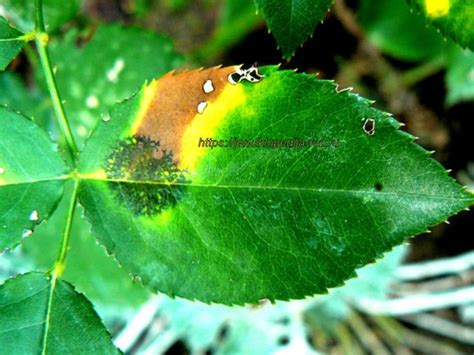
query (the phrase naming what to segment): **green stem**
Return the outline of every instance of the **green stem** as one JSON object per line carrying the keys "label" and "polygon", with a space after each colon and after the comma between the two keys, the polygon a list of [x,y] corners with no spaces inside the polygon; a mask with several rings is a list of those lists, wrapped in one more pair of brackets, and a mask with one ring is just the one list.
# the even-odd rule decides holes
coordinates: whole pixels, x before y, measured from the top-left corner
{"label": "green stem", "polygon": [[431,76],[441,70],[446,66],[446,58],[443,56],[438,56],[432,60],[412,69],[407,71],[402,74],[402,82],[406,87],[410,87],[427,78]]}
{"label": "green stem", "polygon": [[66,117],[64,109],[52,68],[47,47],[47,45],[49,38],[48,34],[44,32],[45,28],[43,17],[42,4],[42,0],[35,0],[35,13],[36,21],[35,32],[36,34],[35,39],[40,59],[41,64],[46,80],[47,87],[50,94],[54,110],[62,131],[64,135],[70,152],[72,156],[73,165],[75,165],[75,160],[79,152],[77,145],[75,141],[68,121]]}
{"label": "green stem", "polygon": [[47,344],[49,331],[54,292],[56,286],[57,280],[62,274],[64,270],[68,248],[73,219],[77,203],[77,197],[79,182],[77,176],[74,180],[74,185],[67,216],[62,238],[61,246],[53,268],[50,272],[51,277],[50,282],[50,287],[48,296],[48,300],[46,318],[44,325],[42,344],[42,350],[41,354],[44,355],[47,353]]}
{"label": "green stem", "polygon": [[35,0],[35,30],[38,32],[45,32],[44,18],[43,15],[43,1],[41,0]]}
{"label": "green stem", "polygon": [[[54,110],[62,131],[66,139],[68,148],[72,158],[72,162],[75,168],[76,162],[76,158],[79,152],[66,116],[60,95],[57,87],[48,52],[47,45],[49,39],[48,35],[45,31],[43,12],[42,0],[35,0],[35,40],[41,64],[46,80],[47,85],[51,98]],[[42,343],[42,355],[46,354],[50,324],[54,292],[57,281],[64,271],[70,236],[74,214],[77,203],[77,196],[79,183],[79,179],[75,175],[74,185],[62,238],[59,252],[54,265],[50,273],[51,277],[46,316],[44,327]]]}
{"label": "green stem", "polygon": [[69,207],[67,216],[66,223],[63,233],[61,246],[60,251],[55,263],[53,270],[53,278],[55,274],[56,277],[61,275],[63,271],[65,266],[65,262],[68,249],[69,242],[73,219],[76,206],[77,196],[79,183],[79,179],[75,177],[74,182],[74,186]]}

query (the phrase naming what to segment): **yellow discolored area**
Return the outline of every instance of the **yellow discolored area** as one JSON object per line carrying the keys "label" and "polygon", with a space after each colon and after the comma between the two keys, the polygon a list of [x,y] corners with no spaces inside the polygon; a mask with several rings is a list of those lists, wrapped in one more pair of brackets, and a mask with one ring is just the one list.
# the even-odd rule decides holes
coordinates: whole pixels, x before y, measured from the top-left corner
{"label": "yellow discolored area", "polygon": [[146,138],[159,145],[154,154],[154,158],[159,159],[168,153],[172,156],[173,162],[181,169],[194,170],[199,157],[206,153],[203,148],[198,148],[199,137],[213,138],[216,128],[230,110],[244,102],[244,86],[240,84],[234,85],[229,82],[228,76],[239,68],[238,66],[224,67],[216,67],[204,70],[195,70],[178,73],[170,72],[146,87],[141,95],[139,108],[130,129],[125,135]]}
{"label": "yellow discolored area", "polygon": [[225,118],[228,112],[240,105],[243,105],[246,97],[244,92],[243,85],[232,85],[228,84],[222,91],[216,101],[209,103],[203,114],[197,114],[193,119],[184,132],[181,142],[181,148],[179,160],[179,168],[186,169],[191,172],[195,170],[197,164],[200,158],[208,152],[207,148],[198,147],[199,138],[212,138],[219,139],[214,136],[219,125]]}
{"label": "yellow discolored area", "polygon": [[85,174],[81,174],[78,176],[82,179],[89,180],[107,180],[108,178],[106,173],[105,170],[99,169],[99,170],[89,173]]}
{"label": "yellow discolored area", "polygon": [[159,81],[155,80],[151,83],[145,87],[139,110],[131,127],[130,134],[132,136],[136,134],[143,121],[146,116],[151,105],[157,93],[158,89]]}
{"label": "yellow discolored area", "polygon": [[424,0],[426,13],[431,17],[440,17],[445,16],[449,13],[450,7],[450,0]]}
{"label": "yellow discolored area", "polygon": [[153,224],[156,226],[157,225],[164,225],[168,224],[172,216],[173,211],[171,210],[173,209],[166,209],[155,217],[153,220]]}

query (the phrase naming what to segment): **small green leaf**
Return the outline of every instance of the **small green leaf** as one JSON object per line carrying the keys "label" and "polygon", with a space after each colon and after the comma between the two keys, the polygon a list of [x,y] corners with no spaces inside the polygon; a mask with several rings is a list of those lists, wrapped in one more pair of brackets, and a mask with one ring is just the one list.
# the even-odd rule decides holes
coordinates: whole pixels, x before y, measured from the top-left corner
{"label": "small green leaf", "polygon": [[35,354],[40,352],[44,354],[119,354],[112,343],[110,337],[90,303],[83,295],[76,292],[72,285],[58,278],[53,285],[50,276],[42,273],[28,273],[6,281],[0,288],[0,348],[4,354]]}
{"label": "small green leaf", "polygon": [[[411,136],[398,130],[400,124],[385,113],[371,108],[368,101],[346,91],[338,94],[333,82],[317,80],[315,76],[279,70],[275,67],[261,68],[263,79],[255,83],[244,81],[234,85],[227,80],[239,68],[229,67],[167,75],[145,87],[134,97],[116,106],[107,122],[100,122],[84,150],[78,167],[80,174],[79,198],[98,238],[122,265],[138,276],[153,290],[192,299],[230,304],[255,303],[262,299],[293,299],[326,292],[354,275],[354,270],[372,261],[413,235],[423,232],[474,202],[474,197],[449,177],[444,169],[414,142]],[[288,145],[280,148],[205,148],[197,146],[207,138],[230,141],[234,137],[245,140],[264,139]],[[303,140],[306,146],[289,148]]]}
{"label": "small green leaf", "polygon": [[117,24],[100,25],[91,41],[82,47],[77,47],[78,33],[74,31],[69,32],[63,42],[53,42],[50,49],[53,64],[57,66],[57,79],[67,115],[71,120],[77,142],[81,145],[97,122],[117,102],[126,98],[146,80],[151,80],[182,64],[183,60],[173,49],[171,40],[158,34],[134,27],[124,27]]}
{"label": "small green leaf", "polygon": [[[79,10],[82,0],[69,0],[65,1],[51,0],[42,0],[44,17],[47,32],[52,32],[60,27],[64,23],[75,17]],[[25,32],[29,32],[33,30],[35,26],[35,1],[31,0],[2,0],[1,9],[4,16],[8,19],[19,29]]]}
{"label": "small green leaf", "polygon": [[46,134],[37,125],[20,114],[0,106],[0,124],[2,128],[0,132],[0,250],[14,247],[20,242],[21,238],[30,236],[34,227],[49,216],[54,210],[63,193],[63,186],[67,169],[55,147]]}
{"label": "small green leaf", "polygon": [[432,59],[433,57],[441,55],[447,46],[441,35],[433,28],[427,25],[423,19],[411,11],[406,3],[392,0],[364,0],[360,2],[358,13],[358,19],[363,28],[365,33],[369,40],[386,53],[398,59],[412,61],[420,61]]}
{"label": "small green leaf", "polygon": [[313,33],[317,23],[322,21],[334,0],[290,0],[286,1],[274,0],[255,0],[256,5],[266,21],[269,29],[275,37],[277,42],[283,53],[284,58],[288,60],[293,56],[297,48],[303,44]]}
{"label": "small green leaf", "polygon": [[419,12],[431,23],[446,36],[449,36],[464,48],[468,47],[474,51],[474,1],[470,0],[407,0],[410,6]]}
{"label": "small green leaf", "polygon": [[452,48],[448,55],[446,81],[448,92],[446,101],[448,105],[453,105],[461,102],[465,102],[474,100],[474,53],[468,50],[462,50],[458,48]]}
{"label": "small green leaf", "polygon": [[23,37],[23,33],[10,26],[6,20],[2,17],[0,17],[0,71],[3,71],[8,65],[18,54],[26,42]]}
{"label": "small green leaf", "polygon": [[[132,311],[146,301],[148,293],[141,284],[133,282],[127,271],[119,266],[113,258],[106,255],[104,247],[97,244],[96,239],[91,235],[89,223],[83,219],[83,209],[79,205],[74,215],[66,266],[62,278],[71,283],[93,303],[98,313],[103,319],[113,312],[122,312]],[[53,216],[45,223],[38,227],[33,238],[29,238],[23,242],[22,248],[30,259],[41,270],[47,271],[54,263],[60,243],[71,197],[71,184],[67,184],[65,195]]]}

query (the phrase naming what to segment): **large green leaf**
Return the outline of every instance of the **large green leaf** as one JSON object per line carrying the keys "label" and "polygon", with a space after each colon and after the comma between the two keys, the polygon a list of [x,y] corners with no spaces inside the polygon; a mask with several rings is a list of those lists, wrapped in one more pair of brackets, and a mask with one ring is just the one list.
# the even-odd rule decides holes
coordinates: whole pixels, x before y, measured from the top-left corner
{"label": "large green leaf", "polygon": [[28,273],[7,281],[0,287],[0,348],[4,354],[117,354],[110,337],[90,303],[82,294],[77,293],[71,285],[58,278],[53,286],[51,277],[42,273]]}
{"label": "large green leaf", "polygon": [[452,38],[464,48],[468,47],[474,51],[474,1],[470,0],[407,0],[410,6],[419,12],[440,31],[445,35]]}
{"label": "large green leaf", "polygon": [[290,0],[286,1],[274,0],[255,0],[256,6],[266,20],[269,30],[273,33],[277,41],[278,45],[281,49],[285,58],[290,59],[294,54],[297,48],[302,45],[313,32],[318,22],[323,20],[333,1],[334,0]]}
{"label": "large green leaf", "polygon": [[448,91],[447,100],[446,100],[449,105],[453,105],[460,102],[470,101],[474,100],[474,52],[467,50],[462,50],[458,48],[452,48],[448,55],[446,82]]}
{"label": "large green leaf", "polygon": [[117,24],[99,26],[91,41],[82,47],[78,47],[77,42],[80,37],[76,31],[70,31],[63,42],[53,42],[51,48],[52,61],[57,67],[57,80],[62,97],[65,101],[64,107],[68,116],[71,120],[76,138],[81,146],[99,119],[104,114],[117,102],[126,98],[145,81],[162,75],[168,71],[179,66],[184,59],[173,50],[172,41],[160,35],[134,27],[124,27]]}
{"label": "large green leaf", "polygon": [[2,128],[0,132],[0,250],[14,247],[20,242],[21,238],[31,235],[33,228],[52,213],[63,193],[63,186],[67,169],[60,155],[44,131],[40,129],[37,125],[25,117],[4,107],[0,107],[0,124]]}
{"label": "large green leaf", "polygon": [[[400,124],[387,114],[370,107],[370,102],[346,91],[338,94],[333,82],[317,80],[315,76],[279,70],[275,67],[262,68],[263,80],[255,83],[244,81],[233,86],[227,79],[236,67],[168,75],[144,88],[136,96],[116,106],[108,121],[99,124],[85,148],[78,167],[81,179],[79,196],[97,237],[123,266],[142,278],[143,282],[154,290],[187,298],[231,304],[254,303],[261,299],[291,299],[319,293],[340,285],[354,274],[354,270],[375,259],[410,236],[424,231],[474,202],[474,197],[449,177],[444,169],[413,141],[412,137],[398,130]],[[212,138],[220,140],[241,139],[302,140],[313,145],[296,148],[197,148],[201,139]],[[207,94],[209,83],[211,79],[213,91]]]}
{"label": "large green leaf", "polygon": [[[16,27],[25,32],[28,32],[33,30],[35,26],[35,1],[29,0],[2,0],[0,7],[1,13],[13,23]],[[56,30],[58,28],[64,23],[70,20],[76,15],[80,8],[82,0],[69,0],[65,1],[51,0],[43,0],[43,5],[44,19],[46,24],[46,28],[48,32]]]}
{"label": "large green leaf", "polygon": [[22,33],[9,25],[7,21],[2,17],[0,17],[0,71],[3,71],[12,60],[17,56],[21,49],[24,45],[26,43]]}
{"label": "large green leaf", "polygon": [[413,13],[405,2],[389,0],[362,0],[359,5],[358,14],[358,18],[369,40],[386,53],[398,59],[413,61],[419,61],[431,59],[442,54],[447,46],[441,35],[432,27],[428,27],[423,19],[419,16]]}
{"label": "large green leaf", "polygon": [[[119,266],[112,257],[107,256],[103,246],[97,244],[96,239],[90,234],[90,225],[82,218],[83,210],[79,207],[76,211],[73,221],[66,267],[62,276],[64,280],[70,282],[93,303],[102,319],[119,312],[123,314],[132,311],[147,299],[148,294],[141,284],[133,282],[127,271]],[[53,216],[45,223],[38,227],[33,238],[29,238],[23,242],[22,246],[30,260],[42,271],[46,271],[53,265],[57,255],[71,198],[71,184],[67,185],[65,195]]]}

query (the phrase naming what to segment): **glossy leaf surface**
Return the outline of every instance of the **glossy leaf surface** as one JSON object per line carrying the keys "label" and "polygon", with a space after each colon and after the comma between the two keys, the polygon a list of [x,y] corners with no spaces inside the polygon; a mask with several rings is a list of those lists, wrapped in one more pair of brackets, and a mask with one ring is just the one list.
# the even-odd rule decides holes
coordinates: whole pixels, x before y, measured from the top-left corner
{"label": "glossy leaf surface", "polygon": [[36,124],[20,114],[0,106],[0,124],[2,128],[0,132],[0,249],[15,247],[23,237],[31,236],[34,227],[48,217],[55,208],[63,193],[63,185],[66,178],[67,169],[59,153],[44,131],[39,128]]}
{"label": "glossy leaf surface", "polygon": [[9,25],[7,21],[2,17],[0,17],[0,71],[4,70],[7,66],[18,54],[23,46],[26,42],[22,38],[22,33]]}
{"label": "glossy leaf surface", "polygon": [[[261,68],[263,79],[258,82],[243,81],[234,85],[228,81],[229,75],[235,75],[236,67],[167,75],[143,88],[136,96],[118,105],[112,112],[109,120],[100,123],[85,148],[79,167],[81,179],[79,197],[94,233],[119,262],[154,290],[187,298],[231,304],[254,303],[261,299],[292,299],[325,292],[354,276],[354,270],[373,260],[411,236],[422,232],[472,203],[474,198],[446,174],[444,169],[407,134],[398,130],[400,124],[387,114],[372,108],[368,101],[346,91],[338,93],[333,82],[317,80],[315,76],[279,70],[275,67]],[[285,146],[273,147],[205,148],[197,146],[207,138],[229,142],[234,138],[251,142],[256,139],[265,139]]]}
{"label": "glossy leaf surface", "polygon": [[255,0],[256,5],[266,21],[269,29],[275,37],[279,47],[281,48],[284,58],[288,60],[293,56],[297,48],[301,46],[312,34],[317,24],[323,20],[334,0],[290,0],[286,1],[272,0]]}
{"label": "glossy leaf surface", "polygon": [[50,276],[42,273],[28,273],[9,280],[0,286],[0,347],[5,354],[87,354],[118,354],[111,341],[110,337],[90,303],[82,294],[77,293],[70,284],[60,279],[56,281],[53,292],[50,292],[52,286]]}

